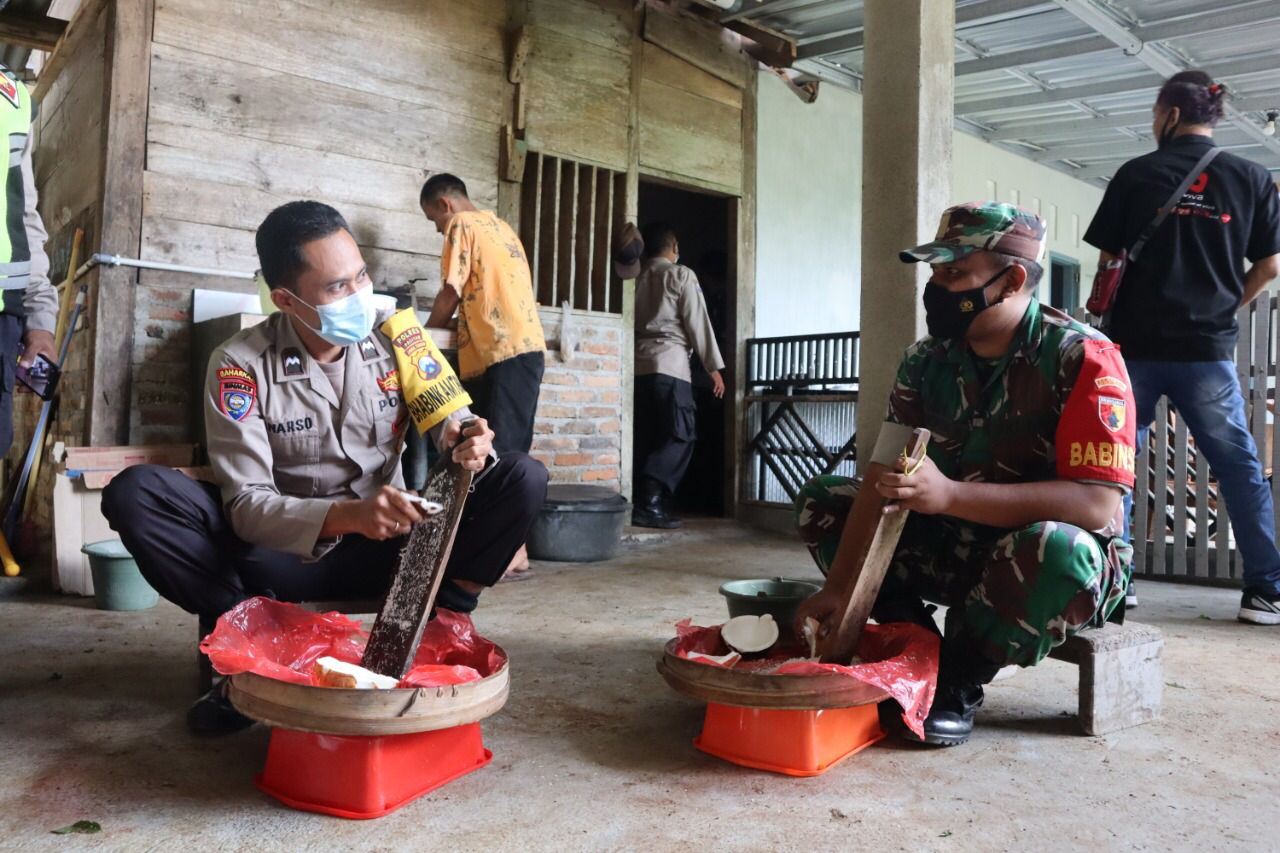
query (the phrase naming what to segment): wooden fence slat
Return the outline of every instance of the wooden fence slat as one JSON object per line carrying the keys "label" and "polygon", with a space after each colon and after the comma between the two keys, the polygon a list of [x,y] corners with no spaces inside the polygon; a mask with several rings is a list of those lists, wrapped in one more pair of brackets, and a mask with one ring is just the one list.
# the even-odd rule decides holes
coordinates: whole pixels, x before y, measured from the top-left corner
{"label": "wooden fence slat", "polygon": [[579,172],[577,206],[575,221],[577,232],[575,241],[576,249],[575,291],[571,303],[572,308],[592,310],[592,269],[596,218],[594,214],[596,173],[597,169],[591,166],[581,166]]}
{"label": "wooden fence slat", "polygon": [[1167,420],[1168,406],[1167,400],[1162,399],[1157,406],[1153,431],[1153,438],[1155,443],[1154,472],[1152,535],[1152,574],[1164,574],[1168,572],[1166,557],[1168,502],[1167,498],[1169,441]]}
{"label": "wooden fence slat", "polygon": [[1268,373],[1268,357],[1270,346],[1270,307],[1267,299],[1256,299],[1251,307],[1254,320],[1250,391],[1248,397],[1252,404],[1249,410],[1251,414],[1251,431],[1261,458],[1265,458],[1266,438],[1266,400]]}
{"label": "wooden fence slat", "polygon": [[560,168],[558,158],[548,156],[542,158],[542,185],[541,218],[539,223],[541,255],[539,287],[542,304],[552,307],[557,306],[556,293],[558,239],[557,239],[559,215],[560,193]]}
{"label": "wooden fence slat", "polygon": [[1142,575],[1151,571],[1148,561],[1150,555],[1148,525],[1150,517],[1149,502],[1151,495],[1150,479],[1152,474],[1152,467],[1149,460],[1154,450],[1154,436],[1149,429],[1145,447],[1137,456],[1135,486],[1133,492],[1133,516],[1130,528],[1130,537],[1134,550],[1134,572]]}
{"label": "wooden fence slat", "polygon": [[575,293],[575,285],[576,265],[574,261],[574,252],[576,240],[579,165],[576,161],[562,160],[560,205],[557,227],[558,243],[557,286],[555,307],[559,307],[561,301],[568,301],[572,307]]}
{"label": "wooden fence slat", "polygon": [[1188,455],[1188,432],[1184,418],[1179,415],[1176,420],[1174,450],[1174,505],[1173,528],[1173,557],[1172,574],[1180,576],[1187,575],[1187,509],[1189,460]]}
{"label": "wooden fence slat", "polygon": [[1193,574],[1198,577],[1208,576],[1209,480],[1208,462],[1203,453],[1197,452],[1195,472],[1195,526]]}
{"label": "wooden fence slat", "polygon": [[[1274,524],[1276,531],[1276,542],[1280,545],[1280,477],[1276,476],[1280,469],[1280,413],[1274,413],[1273,422],[1270,428],[1271,446],[1270,466],[1272,471],[1271,484],[1273,502]],[[1280,297],[1272,296],[1269,301],[1273,316],[1272,327],[1272,336],[1273,346],[1268,363],[1270,367],[1268,373],[1275,371],[1277,359],[1280,359]],[[1260,447],[1260,452],[1263,456],[1265,466],[1267,462],[1264,448]],[[1273,399],[1280,400],[1280,395],[1273,391]],[[1277,381],[1280,384],[1280,371],[1276,371]]]}

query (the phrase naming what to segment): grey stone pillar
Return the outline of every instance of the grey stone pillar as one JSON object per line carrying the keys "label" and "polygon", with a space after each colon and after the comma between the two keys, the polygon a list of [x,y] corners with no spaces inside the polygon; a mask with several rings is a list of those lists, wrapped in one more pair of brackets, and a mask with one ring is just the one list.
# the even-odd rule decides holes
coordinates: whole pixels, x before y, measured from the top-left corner
{"label": "grey stone pillar", "polygon": [[924,334],[924,313],[919,297],[930,270],[927,266],[901,264],[897,251],[933,237],[940,214],[950,200],[953,121],[955,3],[950,0],[866,0],[863,112],[863,152],[860,397],[857,418],[857,458],[869,459],[903,349]]}

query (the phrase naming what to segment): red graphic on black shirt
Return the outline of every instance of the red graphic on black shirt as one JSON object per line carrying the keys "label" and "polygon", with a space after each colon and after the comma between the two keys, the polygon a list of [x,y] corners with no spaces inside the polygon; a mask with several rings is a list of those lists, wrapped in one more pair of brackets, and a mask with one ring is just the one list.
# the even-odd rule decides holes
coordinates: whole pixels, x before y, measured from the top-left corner
{"label": "red graphic on black shirt", "polygon": [[1207,186],[1209,179],[1207,171],[1201,173],[1193,184],[1189,187],[1189,191],[1195,193],[1203,193]]}

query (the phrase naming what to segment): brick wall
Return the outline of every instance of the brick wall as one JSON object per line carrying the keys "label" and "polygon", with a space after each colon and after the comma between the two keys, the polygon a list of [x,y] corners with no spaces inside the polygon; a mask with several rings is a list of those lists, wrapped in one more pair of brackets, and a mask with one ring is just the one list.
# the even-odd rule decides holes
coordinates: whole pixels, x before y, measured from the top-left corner
{"label": "brick wall", "polygon": [[570,338],[576,340],[576,349],[568,362],[560,354],[562,312],[549,309],[539,311],[549,348],[535,425],[532,455],[548,467],[553,482],[584,483],[621,489],[621,429],[623,401],[622,317],[593,314],[570,313]]}

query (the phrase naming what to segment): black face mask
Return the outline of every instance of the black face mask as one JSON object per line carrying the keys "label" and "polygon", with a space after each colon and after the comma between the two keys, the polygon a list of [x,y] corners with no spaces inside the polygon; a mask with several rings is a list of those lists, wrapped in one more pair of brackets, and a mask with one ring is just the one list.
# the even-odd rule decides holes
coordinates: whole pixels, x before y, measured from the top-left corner
{"label": "black face mask", "polygon": [[985,289],[1006,273],[1010,267],[1005,267],[979,286],[965,291],[952,292],[931,281],[926,284],[922,300],[926,310],[926,321],[928,332],[933,337],[947,339],[963,336],[975,318],[983,311],[1002,300],[992,303],[987,302]]}

